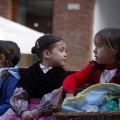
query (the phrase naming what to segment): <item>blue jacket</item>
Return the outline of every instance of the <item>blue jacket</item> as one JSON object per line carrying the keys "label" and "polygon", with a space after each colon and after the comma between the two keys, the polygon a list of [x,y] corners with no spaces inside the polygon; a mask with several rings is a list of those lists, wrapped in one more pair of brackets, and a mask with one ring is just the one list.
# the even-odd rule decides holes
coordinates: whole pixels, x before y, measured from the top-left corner
{"label": "blue jacket", "polygon": [[[20,77],[18,71],[20,69],[16,68],[2,68],[2,70],[8,70],[9,74],[8,73],[8,78],[5,80],[1,80],[1,76],[0,79],[0,116],[4,114],[10,107],[10,99],[16,87],[16,85]],[[1,75],[1,68],[0,70],[0,77]]]}

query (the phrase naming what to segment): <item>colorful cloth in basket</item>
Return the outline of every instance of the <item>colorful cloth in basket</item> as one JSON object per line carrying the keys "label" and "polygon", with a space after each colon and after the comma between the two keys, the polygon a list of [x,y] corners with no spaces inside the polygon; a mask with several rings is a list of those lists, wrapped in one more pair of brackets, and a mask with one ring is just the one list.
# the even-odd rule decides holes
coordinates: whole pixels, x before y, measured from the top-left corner
{"label": "colorful cloth in basket", "polygon": [[120,85],[113,83],[105,83],[103,84],[96,84],[91,86],[79,93],[74,97],[65,98],[61,106],[61,112],[97,112],[102,111],[100,112],[107,111],[119,111],[119,107],[120,91]]}

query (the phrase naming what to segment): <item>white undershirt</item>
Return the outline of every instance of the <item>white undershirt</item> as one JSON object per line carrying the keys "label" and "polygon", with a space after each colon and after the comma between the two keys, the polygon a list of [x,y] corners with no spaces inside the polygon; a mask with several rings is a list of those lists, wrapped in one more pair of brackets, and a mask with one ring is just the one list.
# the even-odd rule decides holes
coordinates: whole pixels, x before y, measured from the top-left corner
{"label": "white undershirt", "polygon": [[39,63],[40,67],[44,73],[47,73],[52,67],[47,68],[43,65],[40,63],[40,65]]}
{"label": "white undershirt", "polygon": [[100,77],[100,83],[109,83],[111,79],[115,74],[117,70],[117,67],[116,69],[110,70],[105,69],[102,73]]}

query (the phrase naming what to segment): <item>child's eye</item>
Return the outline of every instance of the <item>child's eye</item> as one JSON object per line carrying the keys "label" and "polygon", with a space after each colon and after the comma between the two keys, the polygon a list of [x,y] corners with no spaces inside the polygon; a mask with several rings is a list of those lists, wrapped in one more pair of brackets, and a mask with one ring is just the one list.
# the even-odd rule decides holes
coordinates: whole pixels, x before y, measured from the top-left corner
{"label": "child's eye", "polygon": [[63,49],[59,50],[62,52],[63,52]]}
{"label": "child's eye", "polygon": [[65,49],[60,49],[60,52],[63,52],[64,50]]}
{"label": "child's eye", "polygon": [[97,43],[94,45],[97,47],[101,47],[101,44]]}

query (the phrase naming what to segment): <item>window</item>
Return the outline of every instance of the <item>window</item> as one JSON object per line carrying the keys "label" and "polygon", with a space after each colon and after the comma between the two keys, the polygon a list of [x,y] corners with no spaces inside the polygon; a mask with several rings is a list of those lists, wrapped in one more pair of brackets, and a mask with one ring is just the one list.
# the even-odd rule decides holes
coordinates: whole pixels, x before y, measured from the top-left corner
{"label": "window", "polygon": [[53,0],[18,0],[18,13],[17,22],[26,26],[33,29],[46,34],[47,33],[52,33],[52,24],[53,8]]}

